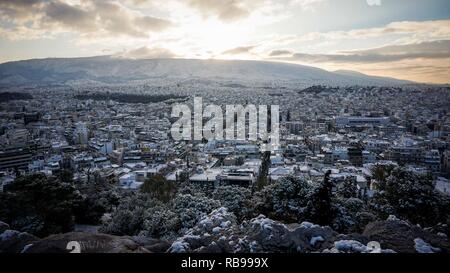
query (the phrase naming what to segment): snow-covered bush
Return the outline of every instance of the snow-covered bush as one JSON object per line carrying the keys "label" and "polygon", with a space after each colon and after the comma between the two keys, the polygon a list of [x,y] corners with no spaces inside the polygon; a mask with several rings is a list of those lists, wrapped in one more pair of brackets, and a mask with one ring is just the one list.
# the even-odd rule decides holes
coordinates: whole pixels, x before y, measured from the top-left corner
{"label": "snow-covered bush", "polygon": [[428,175],[419,174],[415,172],[399,167],[392,170],[384,183],[380,183],[379,188],[371,202],[372,208],[379,213],[382,218],[384,218],[391,214],[397,215],[414,223],[418,223],[422,225],[429,226],[441,222],[445,222],[450,212],[450,199],[435,190],[432,178]]}
{"label": "snow-covered bush", "polygon": [[236,186],[219,186],[213,193],[213,198],[220,201],[221,205],[227,208],[229,211],[234,213],[239,219],[243,219],[250,215],[252,210],[251,205],[251,191],[247,188],[240,187]]}
{"label": "snow-covered bush", "polygon": [[303,220],[305,215],[304,214],[312,193],[313,193],[312,186],[308,184],[308,182],[302,179],[294,177],[285,177],[276,182],[265,187],[253,197],[252,203],[254,204],[255,210],[255,214],[263,214],[268,216],[271,218],[288,222],[297,222]]}
{"label": "snow-covered bush", "polygon": [[121,200],[119,205],[114,209],[109,220],[103,224],[100,230],[103,232],[112,234],[117,235],[136,235],[143,230],[143,226],[145,217],[144,212],[145,214],[146,209],[151,208],[157,206],[163,206],[162,203],[155,199],[151,198],[147,195],[139,193],[134,193],[125,197]]}
{"label": "snow-covered bush", "polygon": [[201,193],[199,193],[194,195],[190,194],[178,194],[173,201],[173,210],[179,215],[181,222],[181,228],[188,228],[192,227],[203,217],[209,213],[214,209],[220,207],[220,202],[216,200],[209,198]]}
{"label": "snow-covered bush", "polygon": [[145,210],[144,215],[143,230],[144,228],[143,234],[147,236],[159,238],[164,237],[173,237],[180,228],[181,226],[181,222],[178,214],[177,214],[168,208],[164,206],[156,206]]}

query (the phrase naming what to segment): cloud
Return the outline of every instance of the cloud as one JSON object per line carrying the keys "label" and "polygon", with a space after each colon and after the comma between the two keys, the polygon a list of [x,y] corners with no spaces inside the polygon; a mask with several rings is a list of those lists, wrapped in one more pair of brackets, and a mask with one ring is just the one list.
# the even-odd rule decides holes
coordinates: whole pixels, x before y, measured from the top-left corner
{"label": "cloud", "polygon": [[436,41],[425,42],[397,45],[389,45],[376,48],[339,51],[335,53],[325,54],[304,53],[300,52],[284,55],[289,52],[285,50],[275,50],[271,51],[266,55],[268,59],[311,65],[330,70],[345,69],[350,70],[354,70],[371,75],[392,77],[396,78],[422,82],[449,83],[450,67],[450,40],[438,40]]}
{"label": "cloud", "polygon": [[216,17],[223,21],[232,21],[247,17],[250,13],[244,6],[243,4],[238,1],[234,0],[188,0],[188,5],[193,8],[199,11],[205,17],[215,16]]}
{"label": "cloud", "polygon": [[366,0],[367,4],[370,6],[380,6],[381,4],[381,0]]}
{"label": "cloud", "polygon": [[70,5],[63,2],[55,1],[47,4],[43,10],[44,18],[45,22],[50,24],[55,23],[68,28],[83,31],[91,31],[95,29],[96,25],[96,17],[97,15],[95,10],[88,10],[84,9],[80,6],[76,5]]}
{"label": "cloud", "polygon": [[269,20],[270,16],[280,15],[280,13],[287,14],[290,8],[299,6],[303,10],[315,11],[314,10],[317,4],[326,1],[324,0],[249,0],[185,0],[188,6],[200,12],[201,15],[205,18],[215,17],[224,22],[232,22],[244,19],[258,13],[265,16],[265,20]]}
{"label": "cloud", "polygon": [[381,27],[355,29],[344,31],[316,32],[312,32],[301,35],[294,35],[278,37],[275,43],[289,43],[310,42],[323,40],[324,41],[333,41],[359,39],[363,39],[376,38],[389,36],[407,36],[403,43],[412,42],[422,42],[426,41],[448,39],[450,36],[450,20],[431,20],[429,21],[405,21],[393,22]]}
{"label": "cloud", "polygon": [[114,56],[124,58],[141,59],[145,59],[164,58],[174,58],[178,56],[168,49],[162,48],[154,48],[144,47],[146,46],[131,50],[124,53],[119,53]]}
{"label": "cloud", "polygon": [[270,56],[272,57],[285,56],[293,55],[294,53],[292,51],[288,50],[274,50],[270,52],[269,55]]}
{"label": "cloud", "polygon": [[227,50],[223,52],[222,51],[222,55],[237,55],[241,54],[248,53],[257,46],[240,46],[242,47],[238,47]]}
{"label": "cloud", "polygon": [[0,19],[5,20],[10,22],[14,21],[19,22],[23,22],[37,17],[37,15],[34,11],[38,9],[44,5],[46,1],[44,0],[19,0],[15,1],[7,0],[0,0]]}
{"label": "cloud", "polygon": [[300,6],[302,10],[309,11],[315,11],[316,6],[321,3],[325,1],[323,0],[292,0],[291,2],[291,6],[292,5]]}
{"label": "cloud", "polygon": [[369,63],[392,62],[410,59],[435,59],[450,58],[450,40],[442,40],[440,41],[426,42],[414,44],[398,45],[391,45],[378,48],[362,50],[344,51],[339,52],[339,54],[315,54],[295,53],[286,58],[290,59],[312,63],[330,62],[335,63]]}
{"label": "cloud", "polygon": [[159,32],[164,30],[172,25],[170,21],[163,19],[142,14],[126,7],[115,1],[80,1],[78,5],[71,2],[56,0],[28,0],[10,1],[0,0],[0,19],[10,22],[10,26],[6,28],[3,24],[1,33],[5,33],[7,29],[15,32],[22,31],[14,35],[3,35],[2,37],[9,38],[13,37],[17,38],[21,37],[25,39],[29,38],[28,34],[33,31],[50,34],[69,32],[77,32],[84,36],[125,36],[139,38],[147,38],[150,32]]}

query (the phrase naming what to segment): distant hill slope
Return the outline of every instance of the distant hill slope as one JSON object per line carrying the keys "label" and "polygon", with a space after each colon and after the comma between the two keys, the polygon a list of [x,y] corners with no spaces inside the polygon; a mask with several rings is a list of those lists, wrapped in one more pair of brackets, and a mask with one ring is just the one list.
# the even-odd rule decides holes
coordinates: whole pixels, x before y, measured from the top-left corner
{"label": "distant hill slope", "polygon": [[234,61],[216,60],[176,59],[123,59],[106,56],[99,57],[34,59],[0,64],[0,85],[44,84],[91,83],[126,83],[139,80],[149,81],[171,79],[177,80],[189,79],[249,81],[269,82],[274,81],[290,81],[305,84],[346,85],[397,85],[406,84],[411,82],[395,79],[370,76],[355,72],[330,72],[322,69],[301,65],[273,62],[233,60]]}

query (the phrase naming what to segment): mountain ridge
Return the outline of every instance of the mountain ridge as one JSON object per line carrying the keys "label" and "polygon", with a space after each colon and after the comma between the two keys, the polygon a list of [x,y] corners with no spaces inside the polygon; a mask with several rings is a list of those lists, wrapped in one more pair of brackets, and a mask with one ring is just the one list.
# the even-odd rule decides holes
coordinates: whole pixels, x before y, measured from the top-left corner
{"label": "mountain ridge", "polygon": [[8,62],[0,64],[0,85],[54,84],[64,84],[89,82],[102,83],[128,83],[136,81],[146,81],[170,79],[199,79],[223,81],[257,81],[261,82],[288,81],[307,84],[346,85],[401,85],[414,83],[409,81],[390,78],[371,76],[353,71],[348,72],[338,71],[333,72],[310,66],[279,62],[239,60],[197,59],[132,59],[120,58],[106,55],[101,56],[74,58],[56,58],[34,59]]}

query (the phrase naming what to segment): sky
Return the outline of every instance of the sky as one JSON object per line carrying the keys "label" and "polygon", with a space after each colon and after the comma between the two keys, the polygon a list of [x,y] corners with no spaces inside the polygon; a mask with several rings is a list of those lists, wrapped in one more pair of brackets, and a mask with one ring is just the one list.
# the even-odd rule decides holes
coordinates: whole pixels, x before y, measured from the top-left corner
{"label": "sky", "polygon": [[385,76],[430,83],[450,83],[450,0],[213,0],[126,0],[122,1],[90,0],[0,0],[0,63],[22,59],[57,57],[80,57],[106,55],[129,58],[184,58],[207,59],[237,59],[287,62],[318,67],[329,70],[352,70],[371,75]]}

